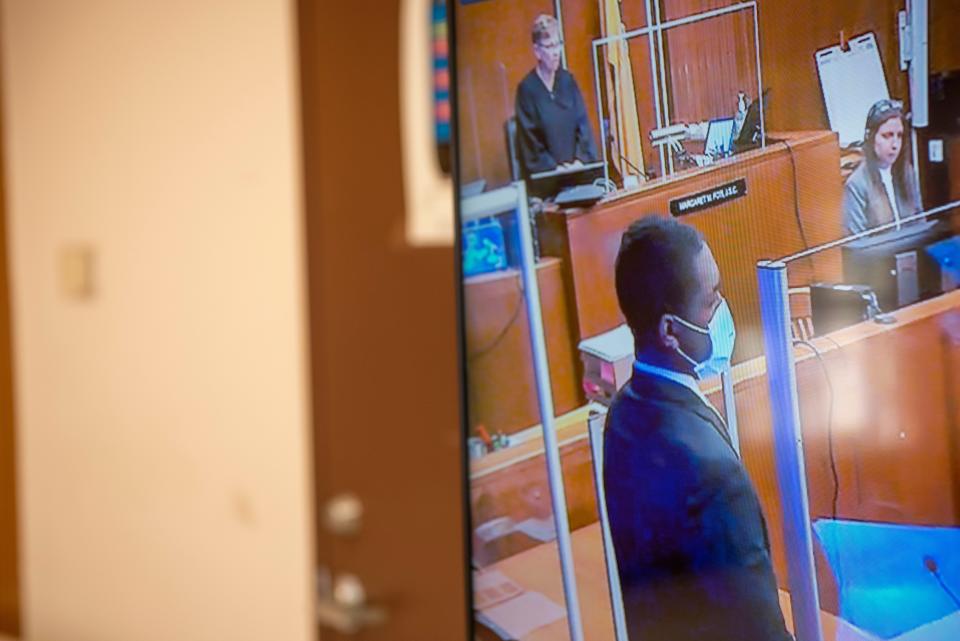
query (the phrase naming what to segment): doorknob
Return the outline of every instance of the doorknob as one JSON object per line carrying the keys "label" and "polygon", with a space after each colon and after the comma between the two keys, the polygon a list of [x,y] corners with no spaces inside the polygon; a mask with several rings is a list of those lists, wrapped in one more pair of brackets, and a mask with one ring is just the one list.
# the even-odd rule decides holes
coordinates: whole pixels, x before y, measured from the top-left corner
{"label": "doorknob", "polygon": [[[368,605],[366,591],[358,576],[347,573],[340,573],[335,576],[326,568],[321,568],[318,580],[318,591],[317,614],[320,625],[345,634],[354,634],[364,628],[383,622],[386,617],[383,608]],[[333,497],[326,502],[323,512],[323,521],[327,530],[337,536],[348,537],[358,534],[361,528],[364,509],[362,502],[355,494],[344,492]]]}
{"label": "doorknob", "polygon": [[355,634],[364,628],[382,623],[387,618],[384,609],[367,604],[366,591],[360,579],[354,575],[346,573],[338,575],[331,580],[330,571],[323,569],[320,574],[319,583],[319,597],[317,605],[318,621],[320,625],[345,634]]}
{"label": "doorknob", "polygon": [[324,511],[323,519],[326,527],[331,533],[342,536],[349,536],[358,533],[362,523],[363,511],[363,504],[355,494],[346,492],[337,495],[327,501]]}

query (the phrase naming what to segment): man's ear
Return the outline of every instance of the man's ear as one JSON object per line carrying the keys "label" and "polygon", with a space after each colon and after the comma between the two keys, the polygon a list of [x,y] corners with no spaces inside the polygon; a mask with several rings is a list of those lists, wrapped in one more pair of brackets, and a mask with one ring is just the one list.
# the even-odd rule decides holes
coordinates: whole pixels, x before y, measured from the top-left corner
{"label": "man's ear", "polygon": [[679,346],[679,342],[676,335],[677,324],[673,317],[665,314],[660,317],[657,334],[659,341],[662,346],[672,351],[676,350]]}

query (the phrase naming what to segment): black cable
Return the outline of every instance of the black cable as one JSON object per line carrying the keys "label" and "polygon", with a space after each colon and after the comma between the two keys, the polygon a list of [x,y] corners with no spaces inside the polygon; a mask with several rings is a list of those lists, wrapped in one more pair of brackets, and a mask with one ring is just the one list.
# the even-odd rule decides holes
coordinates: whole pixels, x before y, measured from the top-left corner
{"label": "black cable", "polygon": [[938,582],[944,590],[952,600],[959,610],[960,608],[960,600],[950,589],[944,582],[938,571],[934,575]]}
{"label": "black cable", "polygon": [[491,341],[488,345],[467,355],[467,360],[472,361],[482,357],[494,350],[507,334],[517,320],[523,307],[524,299],[524,291],[519,274],[517,277],[517,300],[510,318],[504,326]]}
{"label": "black cable", "polygon": [[812,351],[819,362],[829,389],[830,396],[827,429],[828,448],[829,460],[833,482],[833,491],[831,509],[831,518],[836,522],[838,513],[839,487],[839,478],[834,451],[832,425],[834,409],[835,393],[833,383],[822,354],[818,348],[810,342],[805,340],[795,339],[794,344],[799,344],[807,347]]}
{"label": "black cable", "polygon": [[957,607],[960,610],[960,600],[950,589],[945,583],[942,578],[938,571],[933,573],[938,582]]}
{"label": "black cable", "polygon": [[[819,362],[829,389],[829,408],[827,426],[828,454],[833,483],[833,490],[831,508],[831,517],[835,528],[838,515],[839,487],[839,478],[834,451],[832,425],[834,410],[835,392],[832,380],[822,354],[818,348],[807,340],[794,339],[794,345],[799,344],[804,345],[812,351]],[[836,573],[838,592],[843,590],[843,577],[839,546],[837,545],[835,551],[835,557],[837,561],[835,569]],[[839,348],[839,344],[829,338]]]}
{"label": "black cable", "polygon": [[926,568],[936,579],[944,591],[954,603],[959,610],[960,608],[960,600],[946,584],[941,577],[936,561],[931,556],[924,556],[923,560]]}
{"label": "black cable", "polygon": [[780,140],[787,148],[793,171],[794,203],[794,212],[800,235],[804,246],[804,250],[810,249],[810,245],[808,241],[802,221],[800,212],[799,195],[799,187],[797,175],[797,166],[795,157],[795,153],[791,144],[786,140]]}
{"label": "black cable", "polygon": [[650,179],[651,176],[628,160],[625,156],[620,155],[620,160],[624,161],[629,167],[637,172],[645,179]]}
{"label": "black cable", "polygon": [[836,340],[828,334],[825,334],[818,337],[831,343],[835,347],[837,352],[845,365],[848,363],[847,354],[844,347]]}

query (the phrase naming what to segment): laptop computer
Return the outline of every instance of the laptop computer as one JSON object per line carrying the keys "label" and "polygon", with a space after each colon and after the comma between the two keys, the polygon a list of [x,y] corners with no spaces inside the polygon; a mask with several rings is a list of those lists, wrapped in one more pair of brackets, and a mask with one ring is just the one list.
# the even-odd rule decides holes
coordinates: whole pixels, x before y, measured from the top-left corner
{"label": "laptop computer", "polygon": [[734,118],[722,118],[711,120],[708,125],[704,153],[705,155],[715,159],[731,155],[733,151],[733,136],[735,124]]}

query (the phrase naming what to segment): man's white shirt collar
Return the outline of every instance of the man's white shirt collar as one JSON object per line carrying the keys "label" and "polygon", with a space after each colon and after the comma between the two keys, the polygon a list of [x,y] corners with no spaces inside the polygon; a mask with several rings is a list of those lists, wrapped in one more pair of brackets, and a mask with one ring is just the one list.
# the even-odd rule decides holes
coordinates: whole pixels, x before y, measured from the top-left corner
{"label": "man's white shirt collar", "polygon": [[692,375],[648,364],[638,360],[634,360],[634,370],[674,382],[683,386],[690,390],[712,411],[725,422],[722,415],[711,403],[701,389],[697,381]]}

